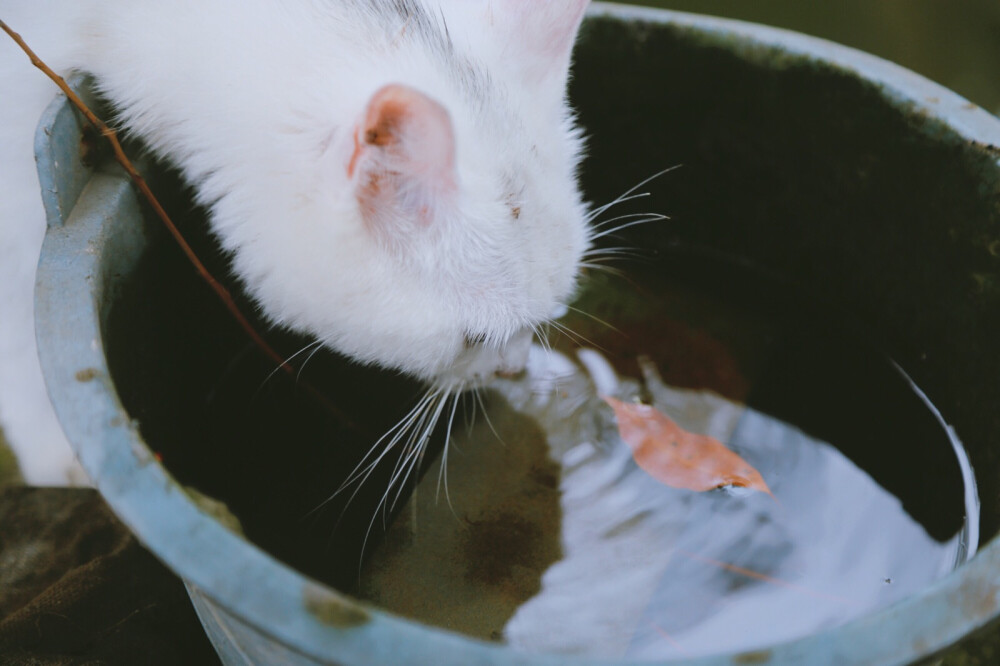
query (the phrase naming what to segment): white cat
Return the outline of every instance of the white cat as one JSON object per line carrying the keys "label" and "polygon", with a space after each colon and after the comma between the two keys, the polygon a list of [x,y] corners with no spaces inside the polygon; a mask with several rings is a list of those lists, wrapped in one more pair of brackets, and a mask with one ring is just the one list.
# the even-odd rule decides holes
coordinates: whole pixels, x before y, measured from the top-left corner
{"label": "white cat", "polygon": [[[525,0],[177,0],[173,3],[148,0],[0,0],[0,17],[58,72],[87,71],[116,108],[118,122],[179,168],[211,212],[211,224],[248,291],[274,322],[303,332],[360,361],[400,369],[449,390],[522,366],[532,331],[571,295],[590,236],[575,175],[583,144],[565,100],[571,49],[587,0],[536,3]],[[0,41],[0,138],[3,148],[0,178],[0,418],[29,483],[60,484],[75,474],[71,455],[46,398],[38,365],[32,324],[32,289],[44,224],[32,154],[33,127],[56,89],[5,36]]]}

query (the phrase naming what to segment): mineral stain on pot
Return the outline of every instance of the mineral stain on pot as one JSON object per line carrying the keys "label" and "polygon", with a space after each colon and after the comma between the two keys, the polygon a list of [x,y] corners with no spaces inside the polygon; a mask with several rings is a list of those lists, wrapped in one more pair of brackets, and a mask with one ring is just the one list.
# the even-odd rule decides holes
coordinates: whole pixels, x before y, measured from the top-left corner
{"label": "mineral stain on pot", "polygon": [[342,629],[361,626],[370,621],[370,614],[358,604],[349,599],[337,598],[328,591],[316,586],[307,586],[303,591],[303,605],[309,613],[325,624]]}
{"label": "mineral stain on pot", "polygon": [[760,664],[766,664],[772,659],[772,652],[769,650],[759,650],[757,651],[753,651],[745,652],[735,655],[733,659],[734,663],[739,664],[753,665]]}
{"label": "mineral stain on pot", "polygon": [[99,376],[99,371],[93,368],[87,368],[79,371],[75,374],[75,379],[79,382],[88,382],[93,380]]}

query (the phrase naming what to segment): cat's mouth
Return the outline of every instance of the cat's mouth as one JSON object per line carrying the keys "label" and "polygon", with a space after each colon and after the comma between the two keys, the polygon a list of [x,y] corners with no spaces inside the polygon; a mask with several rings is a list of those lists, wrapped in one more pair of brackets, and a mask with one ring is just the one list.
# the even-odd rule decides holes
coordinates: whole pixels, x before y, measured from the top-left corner
{"label": "cat's mouth", "polygon": [[453,392],[481,387],[498,377],[511,378],[519,376],[525,369],[533,336],[532,330],[526,326],[509,339],[506,344],[499,348],[485,344],[476,344],[466,347],[448,370],[437,377],[433,383],[437,386]]}

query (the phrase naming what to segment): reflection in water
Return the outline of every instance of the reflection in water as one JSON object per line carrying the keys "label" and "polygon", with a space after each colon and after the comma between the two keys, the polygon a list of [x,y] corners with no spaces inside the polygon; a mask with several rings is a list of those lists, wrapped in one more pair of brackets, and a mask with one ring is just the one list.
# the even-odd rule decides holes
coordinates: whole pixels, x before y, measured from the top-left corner
{"label": "reflection in water", "polygon": [[[365,576],[364,594],[392,610],[485,638],[503,638],[518,649],[609,657],[660,658],[703,654],[758,647],[828,628],[912,594],[966,559],[965,532],[939,544],[903,510],[901,503],[834,448],[785,423],[709,392],[672,388],[661,381],[652,362],[641,363],[643,378],[620,378],[599,353],[580,349],[577,362],[559,353],[534,348],[526,377],[499,382],[485,419],[466,436],[457,431],[448,460],[449,502],[436,501],[439,468],[430,469],[404,515],[372,558]],[[755,491],[730,489],[699,493],[666,487],[638,467],[618,435],[613,413],[599,395],[631,400],[642,395],[685,429],[718,438],[761,472],[777,499]],[[484,429],[497,430],[491,442]]]}
{"label": "reflection in water", "polygon": [[487,415],[466,430],[457,426],[446,454],[435,461],[366,564],[361,581],[360,595],[394,612],[483,639],[500,639],[505,624],[519,606],[541,591],[540,575],[561,557],[559,467],[548,455],[544,433],[532,420],[510,408],[503,400],[491,400]]}

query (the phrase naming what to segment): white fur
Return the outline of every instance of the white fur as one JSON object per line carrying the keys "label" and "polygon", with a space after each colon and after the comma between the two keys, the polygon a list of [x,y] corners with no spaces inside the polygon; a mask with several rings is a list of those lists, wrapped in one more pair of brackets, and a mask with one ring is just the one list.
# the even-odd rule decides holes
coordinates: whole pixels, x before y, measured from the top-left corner
{"label": "white fur", "polygon": [[[528,333],[571,295],[588,235],[575,173],[582,146],[564,99],[569,51],[585,0],[537,4],[523,0],[382,3],[339,0],[92,0],[83,2],[0,0],[0,16],[59,71],[88,70],[118,110],[120,123],[181,169],[211,212],[211,226],[233,258],[235,271],[269,317],[362,361],[398,369],[451,388],[522,365]],[[31,322],[33,275],[44,226],[31,153],[32,130],[54,88],[5,37],[0,45],[0,130],[4,148],[0,199],[0,417],[30,482],[62,482],[67,466],[66,449],[41,385]],[[454,191],[434,195],[431,220],[423,225],[395,214],[376,231],[358,207],[359,182],[347,169],[369,98],[387,84],[402,84],[421,92],[446,110],[454,143]],[[409,4],[414,21],[390,7]],[[468,337],[486,341],[469,348]]]}

